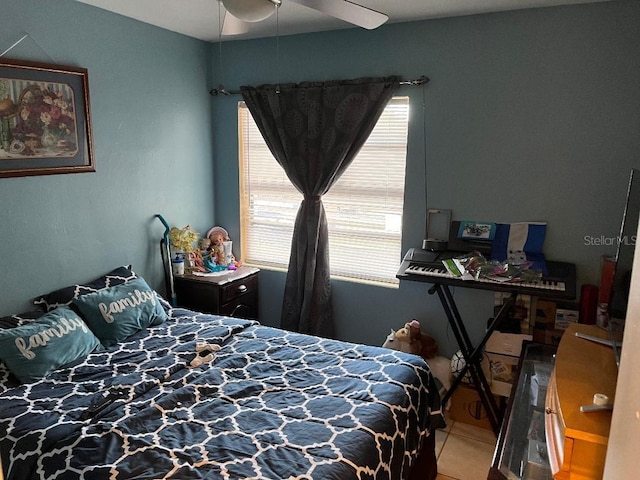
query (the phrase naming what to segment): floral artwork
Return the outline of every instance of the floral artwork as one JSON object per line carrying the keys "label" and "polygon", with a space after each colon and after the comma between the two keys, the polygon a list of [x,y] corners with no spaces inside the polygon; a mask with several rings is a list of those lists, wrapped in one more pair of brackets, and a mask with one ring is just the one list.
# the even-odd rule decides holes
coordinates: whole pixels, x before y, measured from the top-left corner
{"label": "floral artwork", "polygon": [[0,60],[0,177],[83,172],[94,171],[89,106],[87,70],[80,68],[22,61]]}
{"label": "floral artwork", "polygon": [[77,142],[76,120],[72,89],[68,84],[33,82],[0,78],[0,113],[2,120],[0,158],[13,158],[43,156],[53,156],[72,157],[77,154]]}

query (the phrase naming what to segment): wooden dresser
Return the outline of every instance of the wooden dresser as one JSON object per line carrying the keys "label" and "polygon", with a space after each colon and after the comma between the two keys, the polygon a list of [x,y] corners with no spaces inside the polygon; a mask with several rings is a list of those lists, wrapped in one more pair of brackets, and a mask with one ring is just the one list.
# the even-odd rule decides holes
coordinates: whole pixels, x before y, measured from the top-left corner
{"label": "wooden dresser", "polygon": [[569,327],[563,336],[557,351],[555,365],[546,394],[545,429],[551,467],[556,480],[574,479],[602,479],[610,428],[612,411],[604,411],[585,413],[580,412],[580,406],[593,404],[594,394],[599,393],[607,395],[611,404],[614,400],[617,374],[617,368],[611,347],[579,338],[574,333],[579,332],[608,340],[608,335],[606,331],[595,326],[576,324]]}

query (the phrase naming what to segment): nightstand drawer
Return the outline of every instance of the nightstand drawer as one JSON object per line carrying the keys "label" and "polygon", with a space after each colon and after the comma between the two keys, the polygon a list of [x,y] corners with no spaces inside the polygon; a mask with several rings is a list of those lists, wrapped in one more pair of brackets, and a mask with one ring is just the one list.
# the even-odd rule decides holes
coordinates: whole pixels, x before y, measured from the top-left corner
{"label": "nightstand drawer", "polygon": [[240,297],[256,291],[258,287],[258,276],[253,275],[221,287],[221,303],[224,304]]}
{"label": "nightstand drawer", "polygon": [[219,314],[229,316],[252,319],[257,319],[258,303],[258,299],[257,290],[254,290],[246,295],[242,295],[234,300],[223,304],[220,308]]}

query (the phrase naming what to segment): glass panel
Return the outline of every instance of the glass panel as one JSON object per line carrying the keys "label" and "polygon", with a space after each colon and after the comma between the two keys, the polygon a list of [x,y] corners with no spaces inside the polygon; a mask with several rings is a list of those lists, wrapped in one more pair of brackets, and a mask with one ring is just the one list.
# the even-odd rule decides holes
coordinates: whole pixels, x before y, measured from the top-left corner
{"label": "glass panel", "polygon": [[525,345],[521,364],[521,368],[514,395],[511,410],[507,419],[508,425],[505,435],[499,466],[499,471],[505,478],[512,479],[553,480],[548,458],[544,421],[545,400],[547,388],[553,368],[554,347],[532,343]]}

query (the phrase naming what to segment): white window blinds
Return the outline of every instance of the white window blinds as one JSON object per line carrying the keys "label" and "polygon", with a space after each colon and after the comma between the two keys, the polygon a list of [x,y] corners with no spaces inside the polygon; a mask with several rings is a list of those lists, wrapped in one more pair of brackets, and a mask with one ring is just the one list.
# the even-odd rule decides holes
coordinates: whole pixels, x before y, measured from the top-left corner
{"label": "white window blinds", "polygon": [[[401,235],[409,110],[409,97],[395,97],[388,104],[367,141],[352,163],[328,193],[322,198],[328,221],[331,275],[359,280],[397,284],[396,274],[401,256]],[[287,268],[288,264],[294,223],[302,196],[291,184],[283,170],[271,154],[244,103],[240,101],[238,110],[241,226],[242,252],[245,261],[255,265]]]}

